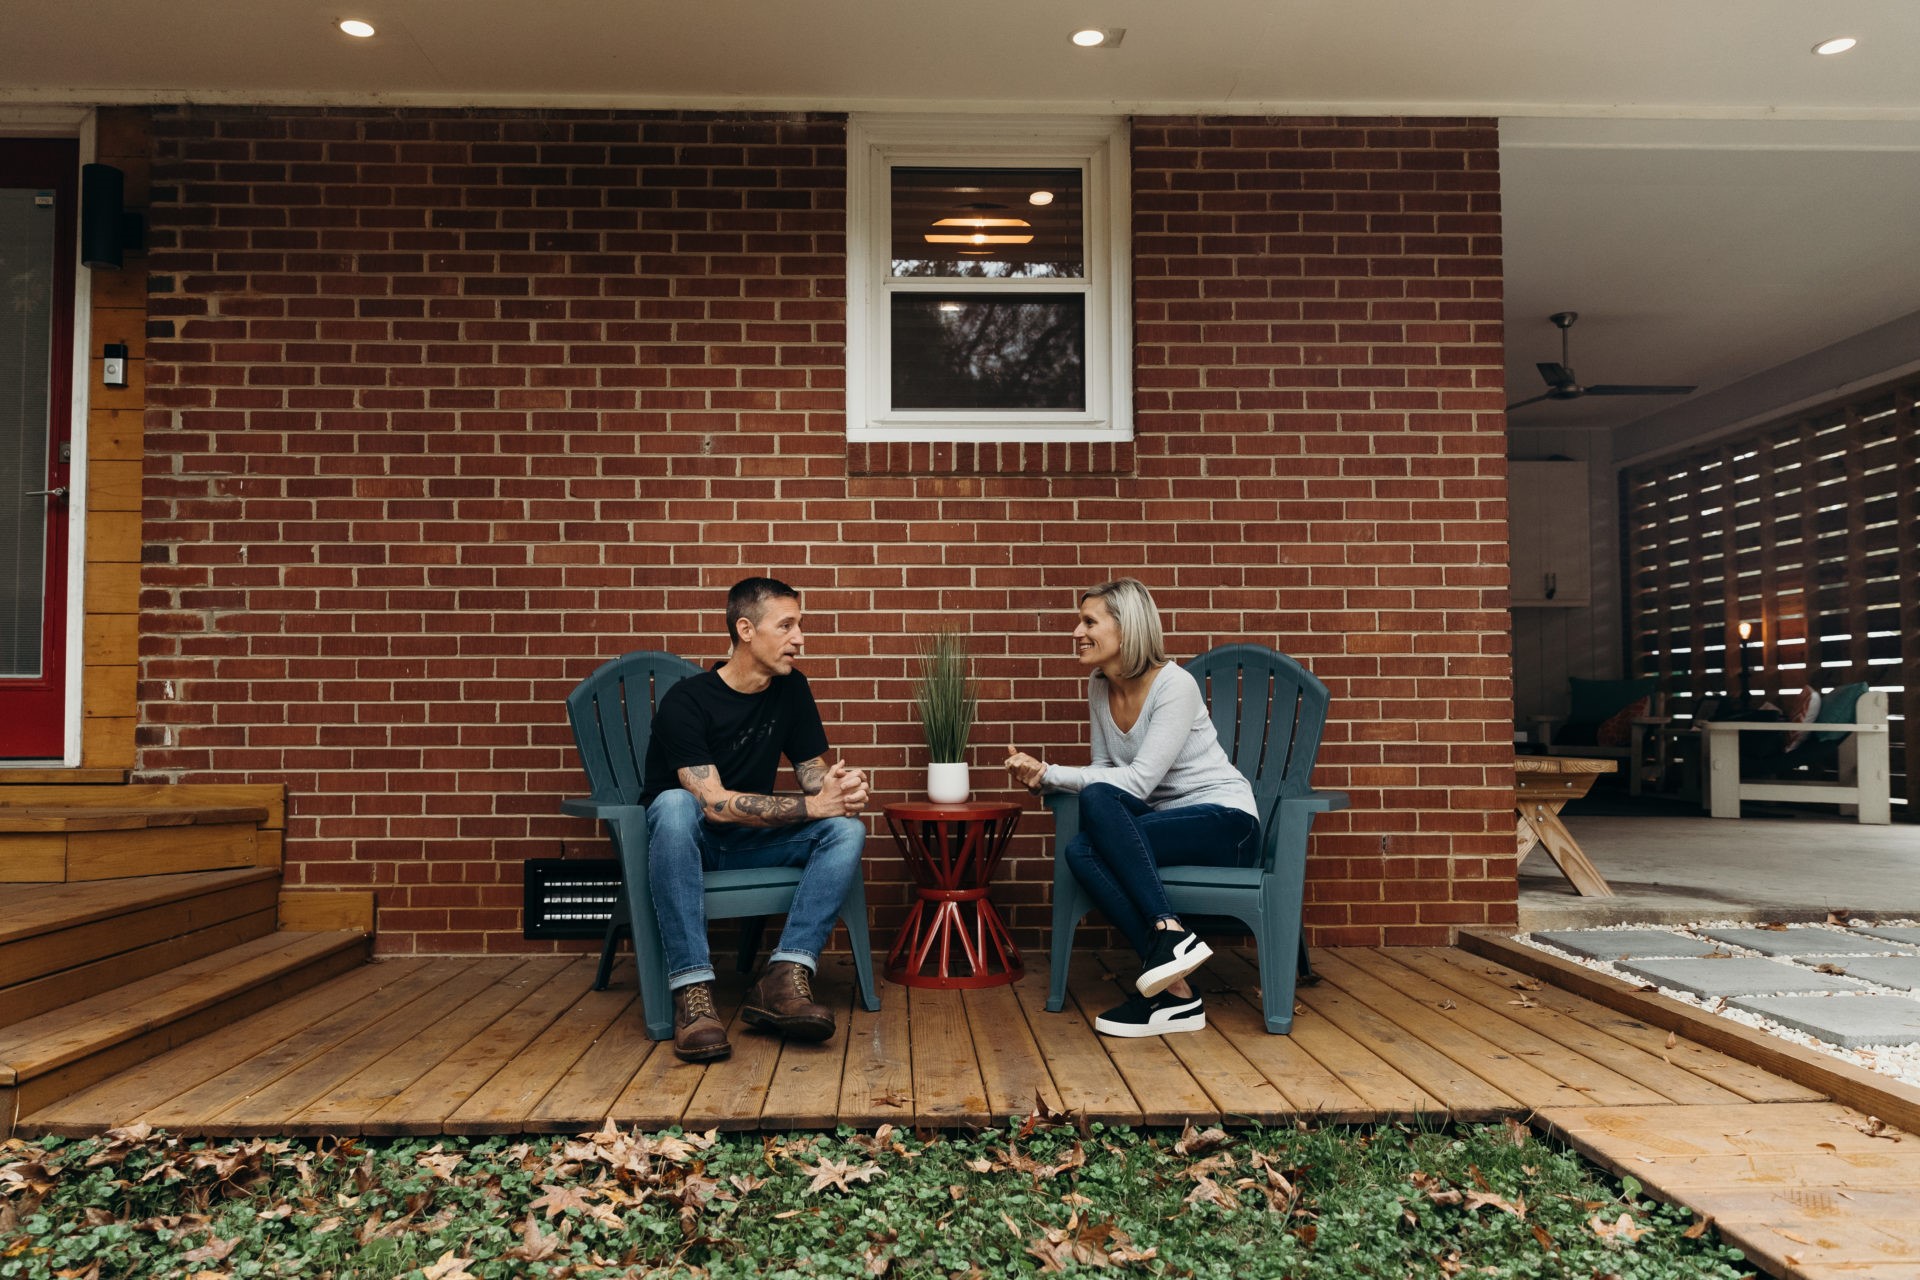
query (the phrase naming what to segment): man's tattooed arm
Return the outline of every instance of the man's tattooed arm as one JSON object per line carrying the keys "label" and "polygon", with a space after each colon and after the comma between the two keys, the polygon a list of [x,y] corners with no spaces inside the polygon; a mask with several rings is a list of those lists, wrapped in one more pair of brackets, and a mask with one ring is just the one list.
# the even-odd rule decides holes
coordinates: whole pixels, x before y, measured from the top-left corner
{"label": "man's tattooed arm", "polygon": [[823,757],[817,757],[798,763],[793,767],[800,787],[803,793],[809,795],[818,794],[822,790],[828,767]]}
{"label": "man's tattooed arm", "polygon": [[708,820],[717,823],[762,827],[774,827],[801,823],[810,820],[804,797],[767,795],[729,791],[721,782],[715,769],[708,765],[682,767],[678,774],[681,785],[698,799]]}

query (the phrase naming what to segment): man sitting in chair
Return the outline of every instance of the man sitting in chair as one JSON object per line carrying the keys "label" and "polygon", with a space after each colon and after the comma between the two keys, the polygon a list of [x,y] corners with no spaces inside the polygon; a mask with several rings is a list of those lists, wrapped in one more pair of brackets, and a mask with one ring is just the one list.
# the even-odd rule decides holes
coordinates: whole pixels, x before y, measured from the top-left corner
{"label": "man sitting in chair", "polygon": [[[746,1022],[801,1040],[825,1041],[836,1029],[832,1010],[813,998],[811,982],[818,958],[860,869],[866,828],[857,818],[869,801],[863,771],[825,762],[827,737],[807,680],[793,665],[803,646],[799,593],[779,580],[755,576],[735,584],[728,594],[726,618],[733,646],[725,663],[676,683],[662,698],[654,716],[641,803],[648,808],[649,876],[674,1002],[674,1053],[685,1061],[700,1062],[728,1056],[732,1049],[714,1006],[704,898],[705,871],[782,866],[803,868],[780,940],[763,975],[747,994],[741,1013]],[[782,754],[792,763],[802,795],[772,795]]]}

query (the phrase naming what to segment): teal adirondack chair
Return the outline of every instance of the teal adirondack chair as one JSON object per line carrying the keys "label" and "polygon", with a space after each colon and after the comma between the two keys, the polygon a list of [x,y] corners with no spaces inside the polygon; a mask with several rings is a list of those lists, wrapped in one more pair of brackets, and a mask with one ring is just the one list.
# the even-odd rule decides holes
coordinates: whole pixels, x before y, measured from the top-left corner
{"label": "teal adirondack chair", "polygon": [[[1256,939],[1266,1029],[1275,1035],[1291,1032],[1296,975],[1310,975],[1302,928],[1305,865],[1309,831],[1315,814],[1349,807],[1346,793],[1313,790],[1309,781],[1327,717],[1330,693],[1325,685],[1293,659],[1260,645],[1234,644],[1210,650],[1184,666],[1201,687],[1223,749],[1252,785],[1262,821],[1262,855],[1250,868],[1168,866],[1160,871],[1172,906],[1179,916],[1226,916],[1243,922]],[[1093,904],[1061,853],[1079,831],[1078,796],[1059,794],[1046,797],[1056,820],[1050,989],[1046,1009],[1057,1012],[1064,1008],[1074,932]]]}
{"label": "teal adirondack chair", "polygon": [[[653,713],[667,690],[681,679],[699,673],[699,667],[670,653],[639,651],[606,662],[574,689],[567,699],[568,716],[592,792],[589,798],[563,800],[562,811],[605,821],[622,867],[622,887],[604,940],[594,989],[606,988],[621,930],[631,931],[644,1019],[649,1038],[662,1041],[672,1036],[672,1009],[666,967],[647,871],[648,833],[645,810],[639,804]],[[756,918],[786,914],[801,875],[797,867],[708,872],[704,880],[707,919]],[[865,1009],[877,1010],[864,886],[857,880],[840,913],[849,935],[860,996]],[[753,928],[740,960],[743,970],[752,963],[759,931]]]}

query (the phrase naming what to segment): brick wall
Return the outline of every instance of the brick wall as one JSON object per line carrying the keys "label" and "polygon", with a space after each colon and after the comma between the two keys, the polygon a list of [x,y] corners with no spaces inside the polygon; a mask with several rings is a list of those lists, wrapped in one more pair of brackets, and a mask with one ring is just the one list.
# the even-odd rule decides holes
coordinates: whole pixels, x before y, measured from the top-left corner
{"label": "brick wall", "polygon": [[[1085,741],[1083,685],[1066,643],[1078,587],[1134,570],[1156,589],[1177,655],[1233,639],[1260,639],[1302,657],[1335,691],[1319,784],[1351,791],[1354,811],[1322,820],[1310,869],[1309,916],[1317,943],[1440,942],[1453,925],[1513,920],[1496,149],[1488,122],[1140,120],[1135,127],[1138,441],[1130,448],[849,450],[842,435],[844,128],[839,118],[501,111],[185,110],[156,113],[152,319],[175,327],[149,344],[140,775],[287,783],[289,882],[376,888],[384,951],[519,950],[519,859],[602,849],[587,825],[555,816],[556,800],[581,788],[561,705],[570,686],[606,657],[640,646],[718,658],[724,588],[745,573],[775,572],[804,590],[811,675],[839,750],[877,771],[879,799],[910,797],[923,759],[907,709],[914,637],[950,618],[975,632],[984,704],[974,765],[986,790],[1005,741],[1068,755]],[[1044,936],[1047,821],[1031,814],[1002,896],[1023,943]],[[905,890],[882,833],[870,847],[869,890],[881,939],[900,921]]]}

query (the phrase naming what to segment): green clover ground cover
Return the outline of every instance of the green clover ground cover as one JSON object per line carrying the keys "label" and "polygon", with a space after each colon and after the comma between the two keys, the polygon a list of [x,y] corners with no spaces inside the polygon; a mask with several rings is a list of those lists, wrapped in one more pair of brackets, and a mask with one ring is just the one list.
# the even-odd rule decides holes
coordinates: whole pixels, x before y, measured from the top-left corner
{"label": "green clover ground cover", "polygon": [[694,1135],[605,1131],[573,1138],[195,1142],[134,1128],[79,1142],[0,1142],[0,1277],[422,1277],[427,1280],[509,1277],[745,1276],[974,1277],[1103,1270],[1142,1276],[1298,1278],[1472,1276],[1730,1280],[1753,1272],[1687,1211],[1657,1205],[1513,1124],[1428,1130],[1399,1125],[1171,1133],[1075,1124],[1043,1112],[974,1137],[930,1134]]}

